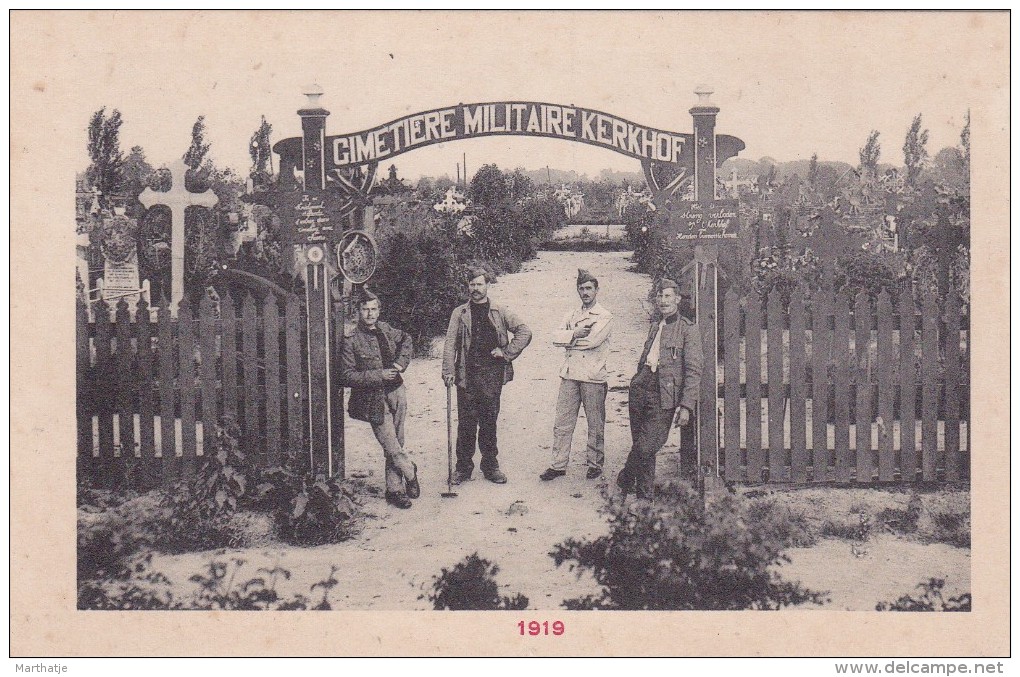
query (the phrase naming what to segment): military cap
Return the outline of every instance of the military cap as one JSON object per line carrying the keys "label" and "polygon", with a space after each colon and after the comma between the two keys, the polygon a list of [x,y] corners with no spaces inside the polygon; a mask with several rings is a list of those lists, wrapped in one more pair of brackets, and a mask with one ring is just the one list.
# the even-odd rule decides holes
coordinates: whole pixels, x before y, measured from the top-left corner
{"label": "military cap", "polygon": [[679,296],[680,292],[679,285],[674,281],[668,278],[663,277],[665,278],[661,278],[658,284],[658,292],[668,288],[673,288]]}
{"label": "military cap", "polygon": [[366,288],[361,290],[357,297],[357,303],[359,306],[374,300],[379,302],[379,297],[371,291]]}
{"label": "military cap", "polygon": [[598,280],[588,271],[584,269],[579,268],[578,271],[576,285],[579,286],[587,282],[592,282],[597,288],[598,284]]}

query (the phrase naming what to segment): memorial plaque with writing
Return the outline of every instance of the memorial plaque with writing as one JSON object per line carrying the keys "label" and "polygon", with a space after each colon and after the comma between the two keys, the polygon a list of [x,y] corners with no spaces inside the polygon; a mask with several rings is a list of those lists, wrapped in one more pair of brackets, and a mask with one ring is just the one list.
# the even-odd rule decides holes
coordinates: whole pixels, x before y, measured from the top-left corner
{"label": "memorial plaque with writing", "polygon": [[291,205],[286,224],[289,243],[295,245],[318,244],[334,244],[343,228],[340,216],[341,198],[329,192],[304,192],[295,194],[289,201]]}
{"label": "memorial plaque with writing", "polygon": [[673,203],[667,213],[668,219],[666,226],[671,236],[683,241],[700,240],[736,240],[739,232],[738,200],[716,200],[709,202],[679,202]]}

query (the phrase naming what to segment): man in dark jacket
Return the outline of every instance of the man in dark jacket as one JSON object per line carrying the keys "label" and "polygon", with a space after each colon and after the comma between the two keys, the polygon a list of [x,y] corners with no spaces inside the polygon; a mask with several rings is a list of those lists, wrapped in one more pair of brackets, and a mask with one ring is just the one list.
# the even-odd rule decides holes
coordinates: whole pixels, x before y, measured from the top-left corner
{"label": "man in dark jacket", "polygon": [[698,399],[703,361],[703,354],[699,330],[696,324],[679,313],[679,290],[675,282],[665,278],[660,282],[656,300],[662,319],[651,326],[639,362],[637,373],[632,379],[629,390],[629,414],[633,445],[624,467],[618,476],[617,483],[626,493],[634,491],[639,499],[653,499],[656,455],[668,439],[671,425],[687,426],[691,419]]}
{"label": "man in dark jacket", "polygon": [[518,357],[531,340],[532,332],[512,311],[502,304],[490,302],[487,292],[491,277],[484,268],[472,268],[467,273],[470,301],[455,308],[451,316],[445,342],[442,375],[447,387],[457,385],[458,426],[457,439],[457,463],[452,482],[458,484],[470,478],[473,471],[476,439],[481,453],[481,470],[486,479],[497,484],[506,483],[507,477],[499,468],[496,430],[502,387],[513,378],[512,361]]}
{"label": "man in dark jacket", "polygon": [[353,335],[344,341],[342,350],[341,383],[351,388],[349,411],[351,418],[371,423],[374,434],[384,450],[385,462],[386,502],[401,508],[411,508],[411,498],[418,498],[420,494],[416,465],[410,461],[404,446],[404,424],[407,406],[406,393],[401,375],[409,365],[413,351],[412,340],[408,334],[379,320],[380,302],[377,296],[366,290],[359,301],[359,321]]}

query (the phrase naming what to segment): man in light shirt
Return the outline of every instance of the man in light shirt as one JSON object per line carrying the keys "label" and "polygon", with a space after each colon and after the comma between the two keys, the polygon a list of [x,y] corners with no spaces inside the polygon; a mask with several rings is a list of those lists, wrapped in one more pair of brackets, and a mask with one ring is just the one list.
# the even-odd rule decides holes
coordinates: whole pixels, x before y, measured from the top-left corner
{"label": "man in light shirt", "polygon": [[662,278],[656,298],[661,320],[651,326],[639,363],[637,373],[632,379],[629,390],[629,415],[633,444],[625,465],[617,479],[618,486],[626,493],[634,492],[639,499],[653,500],[656,455],[669,438],[670,425],[687,426],[691,419],[698,399],[703,361],[702,347],[698,325],[679,313],[679,289],[674,281]]}
{"label": "man in light shirt", "polygon": [[612,314],[596,300],[599,288],[597,279],[584,269],[579,269],[576,284],[581,306],[567,313],[553,337],[553,344],[565,348],[566,358],[560,372],[561,378],[556,407],[552,464],[539,477],[546,482],[565,475],[580,407],[584,407],[588,430],[587,443],[587,479],[596,479],[602,475],[604,456],[605,403],[608,389],[606,363],[612,329]]}

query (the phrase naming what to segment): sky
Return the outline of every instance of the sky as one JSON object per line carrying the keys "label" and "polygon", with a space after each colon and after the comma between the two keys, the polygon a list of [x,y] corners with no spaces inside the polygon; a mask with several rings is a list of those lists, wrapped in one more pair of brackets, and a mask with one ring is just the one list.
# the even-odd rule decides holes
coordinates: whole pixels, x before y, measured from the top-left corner
{"label": "sky", "polygon": [[[214,162],[248,172],[248,140],[264,114],[273,127],[273,142],[299,134],[304,87],[315,82],[325,91],[320,104],[329,110],[327,135],[366,129],[411,113],[455,104],[516,99],[596,108],[642,125],[689,133],[695,86],[709,84],[720,109],[716,132],[738,136],[747,144],[740,157],[756,160],[766,156],[782,161],[818,157],[854,163],[870,129],[881,131],[882,162],[902,163],[902,141],[914,115],[921,112],[930,134],[929,153],[958,144],[964,117],[983,85],[977,61],[986,62],[988,50],[1008,50],[1005,39],[986,29],[987,15],[907,13],[617,13],[559,12],[538,14],[486,13],[177,13],[121,13],[91,14],[85,27],[68,32],[63,47],[75,55],[65,66],[75,77],[53,84],[68,88],[74,102],[79,168],[87,167],[84,132],[90,113],[103,105],[123,113],[122,148],[141,145],[156,166],[176,160],[189,145],[191,125],[204,114]],[[464,153],[471,173],[488,161],[506,167],[571,169],[594,176],[602,169],[640,171],[637,160],[605,150],[565,141],[511,137],[493,137],[432,146],[393,158],[402,177],[453,175]]]}

